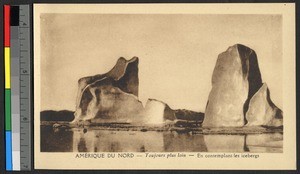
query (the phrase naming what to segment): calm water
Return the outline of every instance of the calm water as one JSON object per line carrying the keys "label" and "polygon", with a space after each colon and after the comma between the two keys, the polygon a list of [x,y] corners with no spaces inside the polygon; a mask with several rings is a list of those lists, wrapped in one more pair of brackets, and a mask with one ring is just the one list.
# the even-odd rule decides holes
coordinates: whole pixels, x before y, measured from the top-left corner
{"label": "calm water", "polygon": [[278,153],[282,152],[283,142],[283,134],[279,133],[258,134],[240,135],[222,135],[218,134],[210,135],[206,135],[186,133],[178,133],[175,131],[166,131],[162,132],[152,131],[145,132],[137,131],[121,131],[101,130],[89,129],[85,130],[77,128],[69,129],[55,130],[50,126],[41,126],[41,151],[44,152],[257,152]]}

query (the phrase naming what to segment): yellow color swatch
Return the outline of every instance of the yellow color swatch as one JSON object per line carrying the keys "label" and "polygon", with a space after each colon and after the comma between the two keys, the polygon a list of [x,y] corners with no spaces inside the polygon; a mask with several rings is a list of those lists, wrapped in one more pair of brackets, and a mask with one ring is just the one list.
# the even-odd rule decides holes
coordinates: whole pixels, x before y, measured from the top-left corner
{"label": "yellow color swatch", "polygon": [[10,60],[11,62],[10,58],[11,60],[10,55],[10,49],[9,47],[5,47],[4,50],[4,54],[5,68],[4,66],[5,70],[5,89],[10,89],[11,85],[11,74],[10,67],[11,63]]}

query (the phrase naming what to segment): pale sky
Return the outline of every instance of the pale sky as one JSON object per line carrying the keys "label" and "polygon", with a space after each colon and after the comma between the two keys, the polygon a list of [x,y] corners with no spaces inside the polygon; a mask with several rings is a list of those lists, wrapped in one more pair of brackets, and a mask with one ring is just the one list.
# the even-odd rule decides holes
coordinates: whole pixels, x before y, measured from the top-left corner
{"label": "pale sky", "polygon": [[41,14],[41,110],[61,110],[65,109],[74,110],[78,86],[77,82],[80,77],[106,73],[113,67],[120,56],[129,59],[135,56],[139,57],[139,99],[145,104],[148,98],[153,98],[166,102],[172,109],[188,109],[204,112],[211,86],[211,77],[218,55],[229,47],[237,43],[243,44],[255,50],[257,54],[263,81],[267,83],[271,93],[271,99],[278,107],[282,108],[282,19],[280,15],[205,15],[201,14],[193,15],[188,14],[180,15],[165,15],[151,14],[147,15],[101,14]]}

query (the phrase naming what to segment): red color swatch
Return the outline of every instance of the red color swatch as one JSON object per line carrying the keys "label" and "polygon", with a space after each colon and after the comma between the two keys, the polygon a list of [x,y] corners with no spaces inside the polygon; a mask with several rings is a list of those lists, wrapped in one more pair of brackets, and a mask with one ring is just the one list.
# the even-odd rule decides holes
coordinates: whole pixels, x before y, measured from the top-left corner
{"label": "red color swatch", "polygon": [[4,45],[5,47],[9,47],[10,45],[10,6],[8,5],[4,5]]}

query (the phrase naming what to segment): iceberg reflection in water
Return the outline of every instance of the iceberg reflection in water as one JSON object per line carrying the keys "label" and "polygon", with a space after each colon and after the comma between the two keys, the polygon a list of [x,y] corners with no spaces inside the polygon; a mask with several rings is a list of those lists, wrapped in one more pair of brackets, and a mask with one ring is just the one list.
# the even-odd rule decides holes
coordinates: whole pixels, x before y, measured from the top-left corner
{"label": "iceberg reflection in water", "polygon": [[86,129],[79,128],[55,130],[50,126],[41,126],[41,151],[44,152],[257,152],[278,153],[282,152],[283,146],[283,133],[273,133],[241,135],[209,134],[178,133],[175,131],[149,131],[145,132],[139,131],[124,131],[108,130]]}

